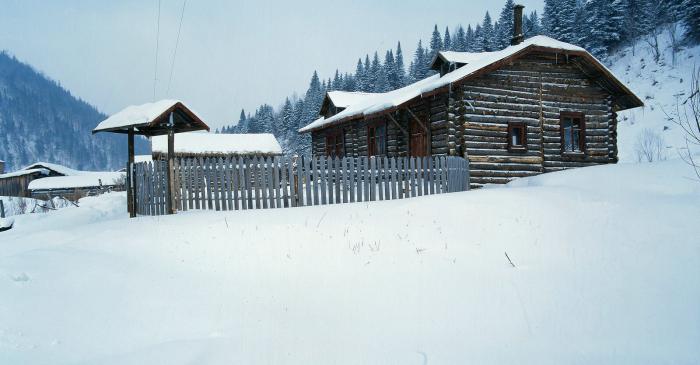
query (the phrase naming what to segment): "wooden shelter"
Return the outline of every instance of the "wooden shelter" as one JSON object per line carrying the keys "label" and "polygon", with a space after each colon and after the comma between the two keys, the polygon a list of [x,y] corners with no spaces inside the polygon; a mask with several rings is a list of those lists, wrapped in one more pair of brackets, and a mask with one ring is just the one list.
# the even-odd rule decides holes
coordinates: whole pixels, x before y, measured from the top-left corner
{"label": "wooden shelter", "polygon": [[169,214],[175,213],[175,205],[173,201],[173,179],[174,135],[178,133],[202,130],[209,131],[209,127],[190,109],[185,106],[180,100],[163,100],[136,106],[128,107],[104,120],[91,133],[106,132],[128,134],[127,190],[128,209],[131,217],[136,217],[133,175],[134,153],[134,139],[136,134],[149,137],[168,135],[168,167],[167,171],[168,191],[167,209]]}
{"label": "wooden shelter", "polygon": [[585,49],[544,36],[536,36],[523,41],[518,19],[523,7],[516,7],[516,21],[512,45],[500,51],[476,53],[462,52],[439,52],[431,63],[436,74],[400,89],[368,96],[334,113],[327,113],[299,131],[312,135],[312,151],[314,155],[345,156],[406,156],[451,155],[462,156],[470,161],[471,185],[476,187],[489,183],[505,183],[515,178],[568,168],[617,162],[617,111],[643,106],[642,101]]}

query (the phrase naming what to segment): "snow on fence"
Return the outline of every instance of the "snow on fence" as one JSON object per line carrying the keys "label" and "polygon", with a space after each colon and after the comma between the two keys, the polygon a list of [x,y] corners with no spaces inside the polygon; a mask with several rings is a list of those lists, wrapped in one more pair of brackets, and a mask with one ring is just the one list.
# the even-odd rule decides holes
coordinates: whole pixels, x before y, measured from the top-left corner
{"label": "snow on fence", "polygon": [[[177,158],[174,162],[173,180],[175,193],[173,199],[175,209],[184,211],[193,209],[230,210],[281,208],[396,199],[469,190],[469,165],[464,158],[448,156],[421,157],[390,158],[386,157],[336,158],[319,157],[311,158],[273,157],[261,158]],[[162,161],[134,163],[134,177],[136,212],[141,215],[162,215],[167,213],[167,161]]]}

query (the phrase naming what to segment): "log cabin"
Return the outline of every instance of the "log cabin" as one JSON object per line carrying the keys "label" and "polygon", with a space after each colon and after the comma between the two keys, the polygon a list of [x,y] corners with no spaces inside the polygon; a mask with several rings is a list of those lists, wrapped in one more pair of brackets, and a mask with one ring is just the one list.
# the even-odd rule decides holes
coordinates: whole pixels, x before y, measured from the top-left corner
{"label": "log cabin", "polygon": [[570,168],[617,162],[617,111],[643,106],[642,101],[635,95],[598,60],[583,48],[544,36],[537,36],[524,40],[522,33],[522,5],[514,7],[514,34],[510,46],[500,51],[475,53],[463,52],[439,52],[432,61],[432,68],[436,74],[400,89],[384,93],[328,93],[319,119],[300,129],[299,133],[311,133],[313,155],[344,156],[412,156],[451,155],[462,156],[470,161],[470,185],[475,188],[490,183],[506,183],[512,179]]}

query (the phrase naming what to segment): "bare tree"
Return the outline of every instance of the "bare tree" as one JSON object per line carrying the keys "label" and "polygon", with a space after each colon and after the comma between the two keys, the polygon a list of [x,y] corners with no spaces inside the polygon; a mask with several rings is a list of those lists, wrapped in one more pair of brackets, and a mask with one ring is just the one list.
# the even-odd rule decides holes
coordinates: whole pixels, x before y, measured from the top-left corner
{"label": "bare tree", "polygon": [[665,160],[664,145],[664,139],[660,134],[651,129],[644,129],[638,136],[635,146],[635,150],[638,162],[652,162]]}
{"label": "bare tree", "polygon": [[699,180],[700,180],[700,163],[694,155],[694,150],[700,148],[700,70],[694,67],[692,76],[690,94],[684,101],[677,101],[675,115],[666,115],[670,120],[684,131],[686,148],[687,149],[679,151],[682,159],[687,163],[692,166]]}

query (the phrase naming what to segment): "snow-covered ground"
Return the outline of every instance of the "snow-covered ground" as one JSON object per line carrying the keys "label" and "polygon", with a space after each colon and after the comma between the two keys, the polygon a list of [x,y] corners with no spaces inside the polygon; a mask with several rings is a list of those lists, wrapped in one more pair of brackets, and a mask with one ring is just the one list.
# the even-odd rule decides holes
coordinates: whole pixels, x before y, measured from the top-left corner
{"label": "snow-covered ground", "polygon": [[[667,114],[674,117],[679,109],[683,113],[684,106],[676,108],[690,96],[691,82],[694,69],[700,69],[700,45],[684,48],[675,55],[675,64],[668,30],[659,36],[659,48],[662,52],[660,59],[656,62],[650,45],[647,40],[641,40],[632,47],[628,47],[620,51],[607,62],[614,74],[629,86],[645,103],[645,107],[621,112],[619,116],[618,139],[620,162],[636,162],[635,144],[644,130],[648,129],[663,137],[666,158],[675,158],[679,156],[679,149],[686,149],[683,130],[668,119]],[[682,34],[682,29],[678,28],[677,33]]]}
{"label": "snow-covered ground", "polygon": [[396,201],[257,211],[219,212],[187,212],[165,217],[126,218],[124,194],[116,193],[81,200],[80,208],[70,207],[48,214],[17,216],[15,228],[0,235],[0,364],[229,364],[233,363],[354,364],[453,364],[457,363],[608,364],[696,364],[700,362],[700,224],[700,185],[687,165],[677,160],[651,164],[622,164],[578,169],[518,180],[507,186]]}

